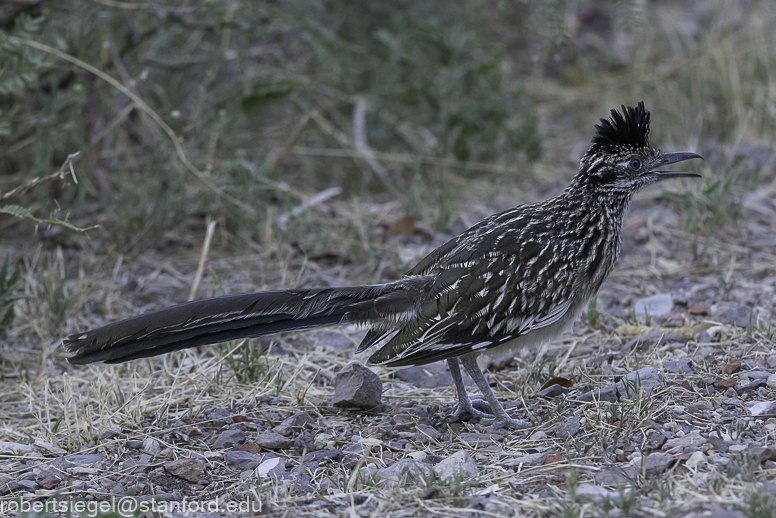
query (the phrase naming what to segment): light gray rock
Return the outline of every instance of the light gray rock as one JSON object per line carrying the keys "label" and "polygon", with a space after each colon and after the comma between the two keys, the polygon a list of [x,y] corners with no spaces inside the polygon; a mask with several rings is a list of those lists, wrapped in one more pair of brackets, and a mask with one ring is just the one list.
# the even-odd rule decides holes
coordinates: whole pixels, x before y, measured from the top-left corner
{"label": "light gray rock", "polygon": [[31,480],[18,480],[18,487],[21,489],[32,492],[39,490],[39,485],[35,481]]}
{"label": "light gray rock", "polygon": [[585,392],[580,395],[579,400],[587,402],[596,401],[611,402],[615,402],[618,400],[617,395],[617,389],[615,385],[611,385],[603,388]]}
{"label": "light gray rock", "polygon": [[224,459],[228,467],[229,466],[233,466],[241,470],[255,469],[261,462],[262,458],[258,455],[253,454],[249,452],[238,450],[234,450],[232,451],[227,451],[224,455]]}
{"label": "light gray rock", "polygon": [[270,431],[266,431],[257,435],[255,443],[263,448],[268,449],[285,449],[293,446],[293,440],[279,434]]}
{"label": "light gray rock", "polygon": [[12,442],[0,441],[0,453],[5,454],[13,455],[20,454],[29,454],[36,453],[32,446],[24,444]]}
{"label": "light gray rock", "polygon": [[398,487],[412,483],[419,485],[424,484],[432,474],[432,468],[425,463],[415,459],[404,459],[388,467],[379,469],[374,473],[373,478],[380,486],[388,488]]}
{"label": "light gray rock", "polygon": [[549,456],[548,452],[542,452],[540,453],[534,453],[521,456],[509,460],[506,464],[512,466],[535,466],[544,464],[544,463]]}
{"label": "light gray rock", "polygon": [[579,430],[581,425],[579,417],[574,416],[566,419],[562,425],[555,430],[555,436],[561,439],[565,439],[576,435]]}
{"label": "light gray rock", "polygon": [[753,416],[762,416],[776,414],[776,401],[759,401],[752,405],[749,409],[750,414]]}
{"label": "light gray rock", "polygon": [[634,313],[637,318],[647,315],[651,317],[660,317],[668,313],[673,309],[674,305],[672,298],[669,294],[657,294],[652,296],[638,299],[635,303],[634,308]]}
{"label": "light gray rock", "polygon": [[287,436],[306,427],[312,427],[316,424],[313,418],[306,412],[301,411],[294,414],[286,419],[278,425],[274,427],[272,431],[281,435]]}
{"label": "light gray rock", "polygon": [[646,475],[651,476],[655,476],[663,473],[671,466],[674,461],[673,456],[657,452],[653,452],[639,462],[634,463],[634,467],[640,472],[643,470]]}
{"label": "light gray rock", "polygon": [[164,463],[164,470],[173,475],[191,482],[197,483],[204,478],[204,469],[205,465],[203,461],[196,459],[180,459]]}
{"label": "light gray rock", "polygon": [[159,455],[160,452],[161,454],[162,448],[159,441],[152,437],[147,437],[143,442],[142,449],[146,451],[146,452],[155,456]]}
{"label": "light gray rock", "polygon": [[244,431],[235,428],[226,430],[220,433],[213,443],[213,448],[216,449],[232,448],[246,441],[247,437]]}
{"label": "light gray rock", "polygon": [[754,325],[755,321],[754,316],[750,307],[739,303],[727,303],[718,307],[712,316],[713,320],[723,324],[734,325],[745,329],[750,323]]}
{"label": "light gray rock", "polygon": [[429,425],[425,424],[420,424],[416,426],[416,432],[413,437],[414,442],[421,444],[429,444],[441,440],[442,434],[435,428]]}
{"label": "light gray rock", "polygon": [[664,452],[677,448],[684,448],[694,446],[699,446],[708,441],[703,437],[701,436],[699,430],[694,430],[683,437],[674,438],[667,440],[663,447]]}
{"label": "light gray rock", "polygon": [[694,372],[692,368],[692,360],[670,360],[663,363],[663,367],[665,371],[671,373],[675,373],[690,374]]}
{"label": "light gray rock", "polygon": [[354,361],[347,364],[336,376],[334,382],[335,387],[332,402],[332,406],[349,407],[354,407],[366,409],[374,408],[382,403],[381,397],[382,393],[382,383],[379,376],[359,362]]}
{"label": "light gray rock", "polygon": [[254,476],[264,479],[265,478],[271,478],[276,479],[285,473],[285,461],[278,457],[264,460],[254,471]]}
{"label": "light gray rock", "polygon": [[654,367],[647,367],[637,371],[633,371],[627,374],[615,385],[620,398],[627,397],[634,397],[637,393],[639,388],[642,389],[645,397],[649,397],[660,382],[658,370]]}
{"label": "light gray rock", "polygon": [[83,454],[81,455],[72,455],[65,457],[64,461],[65,460],[70,463],[76,465],[87,466],[91,466],[105,459],[102,454]]}
{"label": "light gray rock", "polygon": [[462,480],[468,478],[477,476],[479,472],[476,464],[470,455],[465,451],[458,451],[434,466],[434,470],[438,477],[443,481],[458,478]]}

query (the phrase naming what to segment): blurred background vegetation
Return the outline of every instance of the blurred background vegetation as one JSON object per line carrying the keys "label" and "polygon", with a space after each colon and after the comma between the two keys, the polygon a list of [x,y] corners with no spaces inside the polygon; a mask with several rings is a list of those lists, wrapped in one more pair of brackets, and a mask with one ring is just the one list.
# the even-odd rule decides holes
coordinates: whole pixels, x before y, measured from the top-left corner
{"label": "blurred background vegetation", "polygon": [[767,180],[776,123],[776,35],[776,4],[769,1],[522,0],[332,1],[319,0],[235,1],[10,0],[0,6],[0,194],[60,170],[70,154],[80,153],[74,163],[77,186],[68,175],[0,201],[0,207],[21,206],[34,218],[66,220],[80,227],[100,226],[85,237],[65,229],[0,214],[3,240],[134,254],[203,229],[209,217],[238,240],[263,240],[270,227],[281,240],[295,230],[315,241],[317,221],[297,227],[277,224],[277,217],[335,186],[340,200],[396,201],[405,216],[441,231],[455,232],[458,211],[466,204],[472,179],[488,179],[491,196],[549,186],[550,192],[568,181],[591,136],[592,123],[613,107],[644,100],[653,113],[653,140],[670,149],[692,149],[718,159],[704,180],[666,199],[684,212],[687,231],[711,234],[733,221],[744,188]]}

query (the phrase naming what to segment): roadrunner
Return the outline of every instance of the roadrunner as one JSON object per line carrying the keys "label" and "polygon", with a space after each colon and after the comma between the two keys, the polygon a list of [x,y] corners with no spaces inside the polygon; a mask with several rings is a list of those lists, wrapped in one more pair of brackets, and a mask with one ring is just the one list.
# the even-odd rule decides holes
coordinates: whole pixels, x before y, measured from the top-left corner
{"label": "roadrunner", "polygon": [[[543,202],[524,205],[488,217],[429,254],[399,280],[383,284],[348,287],[282,290],[207,299],[148,313],[68,337],[63,344],[74,355],[68,359],[73,365],[96,362],[117,363],[203,345],[279,332],[348,323],[371,325],[357,352],[370,351],[369,363],[392,367],[419,365],[446,359],[457,391],[457,404],[451,419],[492,419],[494,427],[522,428],[530,426],[529,422],[510,417],[495,396],[475,359],[484,351],[501,352],[553,339],[567,329],[611,272],[619,254],[623,214],[633,195],[647,186],[666,179],[701,176],[696,173],[661,170],[665,166],[701,156],[693,152],[665,153],[648,145],[650,115],[641,101],[638,106],[612,110],[610,120],[600,120],[591,146],[581,160],[579,171],[564,192]],[[483,394],[484,400],[469,398],[463,383],[459,360]]]}

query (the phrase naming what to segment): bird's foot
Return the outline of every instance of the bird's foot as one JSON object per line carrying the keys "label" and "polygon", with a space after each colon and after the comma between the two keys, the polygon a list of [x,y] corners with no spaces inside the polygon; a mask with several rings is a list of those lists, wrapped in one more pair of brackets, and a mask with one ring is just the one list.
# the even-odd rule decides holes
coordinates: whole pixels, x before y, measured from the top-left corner
{"label": "bird's foot", "polygon": [[462,402],[460,401],[453,412],[444,419],[448,422],[455,422],[468,421],[474,419],[494,419],[493,413],[490,410],[490,406],[487,401],[481,398],[472,398],[467,401]]}
{"label": "bird's foot", "polygon": [[491,418],[494,414],[492,410],[490,405],[484,397],[480,396],[470,397],[471,406],[475,409],[489,415],[487,417]]}
{"label": "bird's foot", "polygon": [[532,427],[530,421],[518,419],[514,419],[510,417],[506,416],[502,416],[494,419],[491,425],[494,429],[499,429],[503,428],[508,429],[524,429]]}

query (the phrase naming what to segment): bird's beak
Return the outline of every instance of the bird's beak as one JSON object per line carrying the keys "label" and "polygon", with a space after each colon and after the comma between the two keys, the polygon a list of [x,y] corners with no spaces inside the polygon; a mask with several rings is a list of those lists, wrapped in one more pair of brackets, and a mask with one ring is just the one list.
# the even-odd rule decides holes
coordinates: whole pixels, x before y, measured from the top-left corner
{"label": "bird's beak", "polygon": [[[688,152],[679,152],[675,153],[670,153],[662,155],[656,167],[661,167],[695,158],[703,158],[702,156],[696,153]],[[693,177],[701,177],[700,173],[693,173],[681,171],[666,171],[656,170],[650,172],[657,175],[659,180],[672,178]]]}

